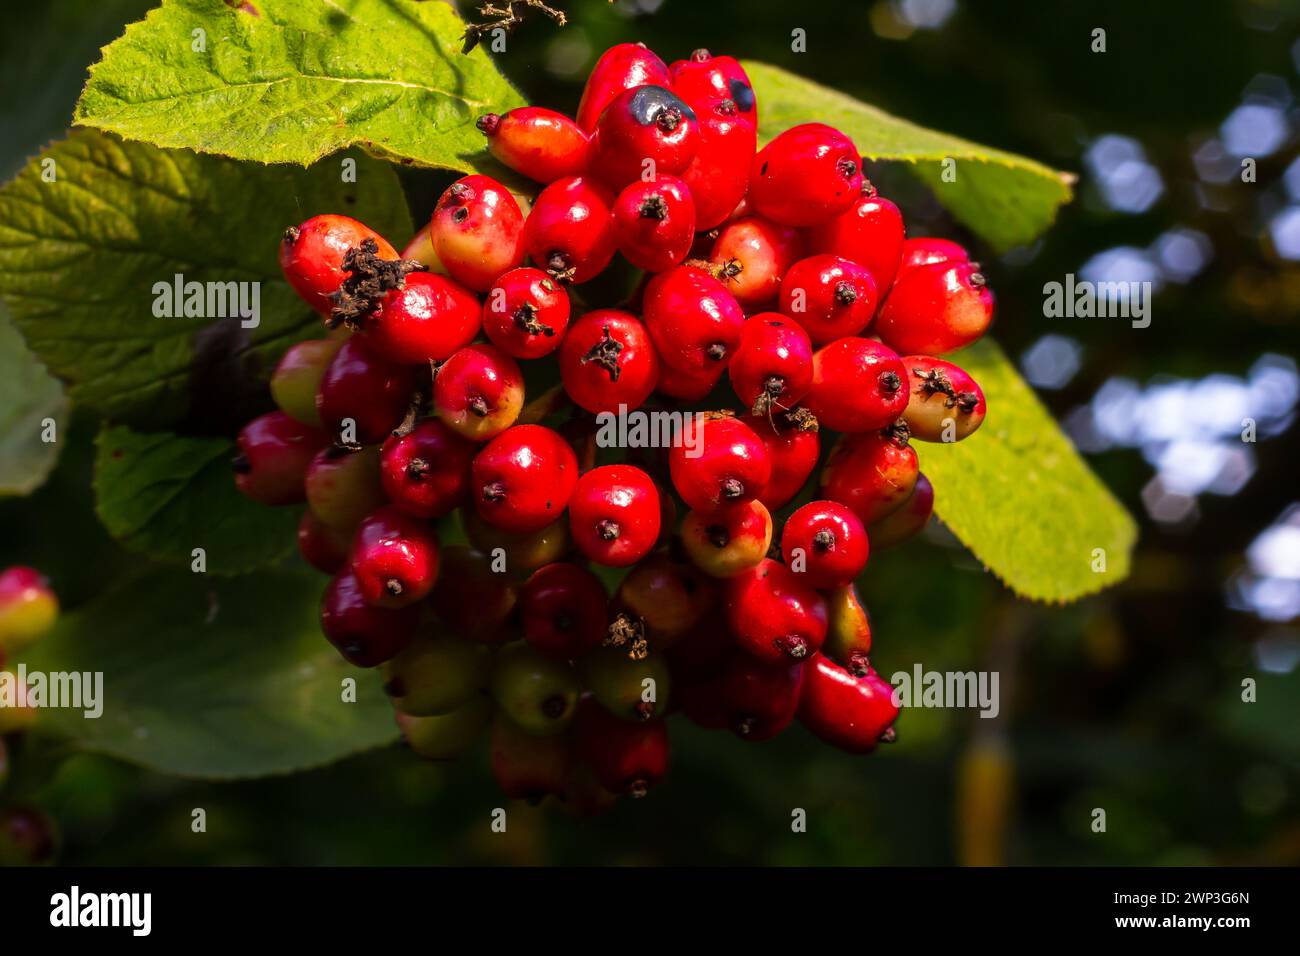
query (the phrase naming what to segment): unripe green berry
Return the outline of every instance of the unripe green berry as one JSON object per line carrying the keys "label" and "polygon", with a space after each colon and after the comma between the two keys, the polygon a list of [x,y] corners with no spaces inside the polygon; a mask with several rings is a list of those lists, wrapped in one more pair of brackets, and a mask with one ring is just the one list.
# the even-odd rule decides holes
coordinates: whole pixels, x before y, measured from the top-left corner
{"label": "unripe green berry", "polygon": [[630,721],[646,720],[666,713],[670,690],[670,677],[666,658],[661,654],[651,653],[640,660],[630,656],[628,647],[601,647],[585,657],[580,664],[584,683],[598,702],[612,714]]}
{"label": "unripe green berry", "polygon": [[402,732],[404,741],[417,756],[432,760],[452,760],[466,753],[482,735],[487,726],[494,709],[491,699],[486,694],[477,694],[450,712],[433,716],[416,716],[395,712],[396,721]]}
{"label": "unripe green berry", "polygon": [[492,696],[503,713],[523,730],[534,735],[549,735],[561,732],[573,718],[580,689],[577,675],[567,662],[545,658],[523,642],[505,646],[499,653],[494,663],[490,684]]}
{"label": "unripe green berry", "polygon": [[321,420],[316,405],[316,396],[326,369],[343,342],[343,337],[336,337],[298,342],[285,352],[270,380],[270,390],[276,405],[288,415],[301,423],[320,428]]}
{"label": "unripe green berry", "polygon": [[429,716],[447,714],[459,708],[486,686],[490,663],[490,652],[485,644],[456,637],[419,638],[384,665],[385,689],[397,711],[414,716]]}

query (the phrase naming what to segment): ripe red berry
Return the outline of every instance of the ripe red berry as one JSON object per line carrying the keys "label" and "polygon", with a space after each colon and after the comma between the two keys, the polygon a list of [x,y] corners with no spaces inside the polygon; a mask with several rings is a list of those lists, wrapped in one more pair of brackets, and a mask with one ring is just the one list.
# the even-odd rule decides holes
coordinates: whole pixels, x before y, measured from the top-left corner
{"label": "ripe red berry", "polygon": [[604,586],[591,571],[571,563],[557,562],[543,567],[534,572],[520,589],[518,607],[525,640],[540,653],[548,657],[571,660],[579,658],[601,645],[606,633],[608,599]]}
{"label": "ripe red berry", "polygon": [[773,664],[761,661],[748,654],[734,652],[727,659],[711,690],[718,696],[725,726],[746,741],[759,742],[773,738],[793,722],[798,707],[806,666],[802,661],[786,662]]}
{"label": "ripe red berry", "polygon": [[328,526],[350,536],[365,516],[385,503],[386,499],[382,484],[379,449],[375,447],[351,449],[329,444],[315,456],[308,468],[305,480],[306,497],[311,513]]}
{"label": "ripe red berry", "polygon": [[863,181],[858,152],[852,140],[840,131],[821,123],[807,123],[786,130],[765,146],[755,157],[752,167],[748,200],[758,214],[785,225],[805,227],[824,224],[850,208],[862,191]]}
{"label": "ripe red berry", "polygon": [[612,607],[615,612],[643,625],[645,638],[655,650],[675,645],[716,605],[716,590],[711,581],[690,565],[673,561],[665,554],[653,554],[634,566],[620,584],[614,596]]}
{"label": "ripe red berry", "polygon": [[878,302],[876,283],[868,269],[836,255],[822,254],[803,259],[793,264],[782,281],[780,295],[780,311],[803,326],[814,344],[821,345],[844,337],[857,335],[867,328],[875,313]]}
{"label": "ripe red berry", "polygon": [[340,336],[299,342],[286,350],[270,379],[270,388],[273,400],[281,410],[303,424],[318,428],[321,424],[315,401],[324,373],[344,340]]}
{"label": "ripe red berry", "polygon": [[540,425],[518,425],[499,435],[482,448],[474,460],[472,470],[472,492],[477,512],[486,522],[505,531],[517,533],[535,532],[560,518],[568,504],[578,477],[578,466],[574,451],[558,433]]}
{"label": "ripe red berry", "polygon": [[826,592],[828,610],[828,631],[821,653],[842,666],[855,676],[865,676],[869,667],[868,655],[871,649],[872,637],[870,619],[855,586],[849,583]]}
{"label": "ripe red berry", "polygon": [[847,506],[833,501],[812,501],[797,509],[787,520],[783,530],[781,546],[786,565],[814,588],[828,589],[847,585],[858,576],[866,565],[869,549],[867,532],[860,520]]}
{"label": "ripe red berry", "polygon": [[458,434],[475,442],[485,442],[509,428],[519,416],[524,403],[524,380],[518,364],[509,355],[492,345],[476,343],[459,350],[438,368],[434,379],[433,406],[437,416]]}
{"label": "ripe red berry", "polygon": [[766,557],[772,541],[773,525],[770,511],[757,499],[726,504],[706,512],[690,511],[683,521],[680,532],[683,549],[695,567],[712,577],[721,578],[730,577],[758,564]]}
{"label": "ripe red berry", "polygon": [[416,368],[384,360],[368,348],[361,336],[353,335],[343,344],[325,372],[317,398],[317,408],[326,432],[343,445],[380,443],[403,421],[417,386]]}
{"label": "ripe red berry", "polygon": [[622,190],[613,206],[612,219],[615,241],[619,250],[632,265],[649,272],[661,272],[682,262],[690,251],[695,237],[696,225],[695,207],[691,192],[681,179],[667,175],[661,175],[651,182],[635,181]]}
{"label": "ripe red berry", "polygon": [[502,713],[529,734],[539,736],[559,734],[572,721],[578,701],[580,686],[577,674],[568,662],[543,656],[527,642],[515,642],[504,647],[497,653],[490,681],[490,691]]}
{"label": "ripe red berry", "polygon": [[524,232],[524,247],[534,263],[558,280],[578,284],[588,281],[603,271],[612,259],[615,249],[611,212],[613,195],[584,176],[574,176],[557,180],[546,187],[538,196],[526,220]]}
{"label": "ripe red berry", "polygon": [[948,442],[959,441],[979,428],[986,414],[986,404],[982,390],[971,376],[953,363],[923,355],[910,355],[902,359],[909,376],[909,402],[903,416],[912,437],[927,441]]}
{"label": "ripe red berry", "polygon": [[595,468],[579,478],[569,505],[569,517],[573,541],[584,555],[593,562],[610,567],[625,567],[637,563],[653,549],[659,536],[661,513],[658,489],[648,475],[638,467],[616,464]]}
{"label": "ripe red berry", "polygon": [[639,407],[654,389],[659,377],[660,363],[645,326],[632,314],[612,309],[599,309],[586,314],[572,324],[559,352],[559,368],[565,391],[576,404],[590,413],[617,412],[621,404],[630,410]]}
{"label": "ripe red berry", "polygon": [[313,458],[328,442],[327,436],[320,431],[303,424],[279,410],[255,418],[241,430],[236,440],[237,452],[233,460],[236,487],[246,496],[265,505],[285,505],[305,501],[305,476]]}
{"label": "ripe red berry", "polygon": [[719,375],[738,344],[746,318],[741,306],[720,282],[701,270],[688,266],[678,266],[655,276],[646,286],[643,297],[642,310],[646,326],[664,365],[703,381],[715,372]]}
{"label": "ripe red berry", "polygon": [[380,458],[380,468],[383,490],[393,505],[410,515],[425,519],[442,517],[468,500],[471,466],[476,449],[473,444],[454,432],[442,420],[425,419],[406,434],[390,436],[383,445]]}
{"label": "ripe red berry", "polygon": [[843,436],[833,449],[821,473],[820,485],[822,497],[847,505],[865,525],[869,526],[902,505],[916,486],[918,471],[917,456],[906,440],[892,430]]}
{"label": "ripe red berry", "polygon": [[792,413],[783,412],[771,415],[742,417],[743,421],[751,427],[764,443],[771,465],[771,478],[760,499],[771,511],[778,510],[794,498],[804,486],[816,465],[820,452],[817,418],[805,409],[797,409]]}
{"label": "ripe red berry", "polygon": [[335,303],[331,296],[339,290],[345,276],[342,266],[343,257],[349,250],[360,246],[364,239],[373,239],[377,246],[379,259],[397,260],[397,253],[388,242],[368,227],[354,219],[339,215],[319,215],[287,230],[281,243],[279,255],[280,265],[289,284],[317,312],[329,314]]}
{"label": "ripe red berry", "polygon": [[666,723],[662,719],[634,722],[619,719],[611,715],[592,698],[584,698],[579,706],[574,728],[574,741],[577,753],[591,768],[602,785],[614,792],[641,798],[667,774],[670,753]]}
{"label": "ripe red berry", "polygon": [[778,313],[761,313],[751,317],[744,325],[739,344],[728,366],[728,373],[735,393],[754,416],[765,416],[774,409],[788,410],[803,398],[811,386],[813,377],[812,346],[807,332],[796,322]]}
{"label": "ripe red berry", "polygon": [[914,488],[904,503],[870,525],[868,531],[872,547],[878,550],[896,546],[915,536],[926,526],[932,514],[935,499],[933,486],[923,473],[918,473]]}
{"label": "ripe red berry", "polygon": [[446,189],[439,200],[431,219],[430,238],[439,260],[452,278],[478,293],[486,291],[500,275],[521,264],[523,253],[522,241],[524,217],[514,196],[499,182],[484,175],[470,175],[458,180]]}
{"label": "ripe red berry", "polygon": [[900,267],[900,259],[904,243],[904,224],[901,212],[893,202],[878,195],[874,187],[865,182],[862,191],[849,208],[824,224],[808,231],[808,246],[810,253],[836,255],[854,262],[868,270],[874,279],[877,293],[882,296],[889,290]]}
{"label": "ripe red berry", "polygon": [[899,715],[899,708],[892,702],[893,688],[872,669],[861,677],[856,677],[839,665],[819,655],[807,664],[798,710],[798,718],[814,735],[850,753],[868,754],[881,742],[893,739],[892,728]]}
{"label": "ripe red berry", "polygon": [[474,339],[480,329],[480,306],[476,297],[453,279],[427,272],[417,272],[406,276],[401,287],[387,291],[363,322],[361,336],[374,354],[390,362],[402,365],[422,365],[432,361],[440,362]]}
{"label": "ripe red berry", "polygon": [[905,240],[902,245],[901,259],[898,268],[899,275],[914,267],[944,262],[969,262],[969,255],[966,249],[957,243],[946,239],[933,237],[919,237]]}
{"label": "ripe red berry", "polygon": [[751,215],[723,224],[709,256],[720,279],[739,302],[747,308],[765,306],[776,301],[784,275],[802,255],[803,239],[794,228],[781,225],[761,217]]}
{"label": "ripe red berry", "polygon": [[816,416],[822,426],[841,432],[865,432],[883,428],[898,420],[908,404],[907,373],[900,357],[887,346],[869,339],[848,337],[831,342],[813,354],[813,381],[804,403]]}
{"label": "ripe red berry", "polygon": [[671,478],[676,491],[691,509],[708,512],[722,504],[761,497],[770,478],[771,467],[764,444],[750,427],[734,417],[723,415],[695,417],[693,434],[679,434],[669,454]]}
{"label": "ripe red berry", "polygon": [[880,311],[874,330],[881,339],[901,354],[940,355],[963,347],[979,339],[987,330],[993,318],[994,297],[976,263],[967,262],[941,262],[908,269],[899,276]]}
{"label": "ripe red berry", "polygon": [[297,541],[300,554],[313,567],[332,576],[344,567],[348,559],[351,541],[347,534],[336,529],[330,528],[308,510],[303,513],[298,526]]}
{"label": "ripe red berry", "polygon": [[589,172],[610,189],[617,191],[638,180],[653,180],[662,175],[676,176],[685,171],[695,157],[700,145],[699,123],[692,108],[663,86],[647,85],[618,94],[605,108],[592,134]]}
{"label": "ripe red berry", "polygon": [[477,119],[477,128],[487,136],[489,149],[494,157],[512,170],[541,183],[550,183],[557,179],[582,173],[589,162],[589,138],[586,132],[571,119],[563,114],[543,107],[527,106],[514,109],[502,114],[487,114]]}
{"label": "ripe red berry", "polygon": [[344,570],[332,579],[323,596],[321,607],[321,627],[324,635],[349,663],[364,668],[377,666],[397,655],[413,638],[420,619],[419,606],[412,605],[397,609],[372,606],[365,601],[357,577],[349,570]]}
{"label": "ripe red berry", "polygon": [[738,113],[754,128],[759,124],[756,99],[750,80],[739,62],[731,56],[713,56],[706,48],[693,51],[689,59],[676,61],[669,68],[674,92],[698,110],[697,103],[721,97],[729,98],[735,103]]}
{"label": "ripe red berry", "polygon": [[724,604],[728,625],[740,648],[760,660],[775,663],[802,660],[815,654],[824,642],[827,626],[827,608],[823,598],[785,565],[771,559],[764,559],[761,563],[727,580],[724,589]]}
{"label": "ripe red berry", "polygon": [[669,367],[666,363],[662,364],[657,390],[666,396],[688,402],[698,402],[706,398],[718,384],[725,370],[721,365],[713,370],[707,370],[700,372],[685,372]]}
{"label": "ripe red berry", "polygon": [[594,65],[583,90],[576,118],[579,127],[588,132],[594,131],[598,120],[608,104],[623,91],[650,84],[665,86],[672,85],[668,66],[642,43],[621,43],[607,49]]}
{"label": "ripe red berry", "polygon": [[539,737],[523,729],[511,720],[498,716],[492,728],[490,764],[494,780],[507,798],[524,800],[533,805],[540,804],[547,796],[558,796],[563,793],[570,775],[570,746],[566,737],[558,736]]}
{"label": "ripe red berry", "polygon": [[737,101],[730,98],[709,98],[690,102],[697,115],[700,126],[700,146],[694,159],[680,177],[691,191],[695,206],[697,231],[715,229],[731,216],[747,191],[752,160],[755,154],[757,139],[754,125],[739,114]]}
{"label": "ripe red berry", "polygon": [[546,273],[536,268],[523,267],[506,272],[487,292],[483,306],[482,321],[483,330],[492,343],[507,354],[518,359],[537,359],[559,348],[569,321],[570,303],[568,295],[558,282]]}
{"label": "ripe red berry", "polygon": [[436,581],[438,570],[438,546],[433,526],[389,505],[376,511],[362,521],[352,546],[351,567],[364,601],[374,606],[396,608],[411,605],[427,596]]}

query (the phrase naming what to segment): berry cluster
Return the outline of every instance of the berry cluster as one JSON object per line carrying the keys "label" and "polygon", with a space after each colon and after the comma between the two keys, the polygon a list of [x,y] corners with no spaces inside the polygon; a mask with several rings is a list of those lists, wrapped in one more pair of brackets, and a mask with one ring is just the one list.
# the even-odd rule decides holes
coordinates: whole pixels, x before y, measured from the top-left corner
{"label": "berry cluster", "polygon": [[[431,759],[456,755],[491,721],[494,772],[508,795],[557,795],[585,813],[654,784],[667,771],[669,711],[754,741],[771,738],[798,717],[816,736],[861,754],[894,737],[891,686],[870,666],[871,626],[853,583],[874,549],[905,541],[929,520],[934,496],[908,440],[958,441],[978,428],[986,412],[981,388],[960,368],[935,356],[974,342],[990,325],[994,298],[965,250],[948,240],[906,239],[900,210],[864,179],[858,149],[846,134],[821,123],[794,126],[757,150],[758,102],[739,62],[701,50],[669,66],[642,45],[622,44],[603,53],[589,78],[575,119],[538,106],[478,119],[494,158],[541,187],[529,204],[487,175],[466,175],[443,192],[429,223],[402,253],[359,221],[321,214],[286,232],[280,256],[286,279],[323,317],[330,336],[291,347],[270,382],[279,409],[254,420],[238,436],[237,484],[244,493],[271,506],[307,501],[298,536],[303,557],[332,576],[320,612],[325,637],[355,666],[381,666],[408,745]],[[669,414],[705,403],[666,449],[598,450],[597,422],[605,413]],[[642,270],[633,295],[609,307],[585,286],[610,268]],[[819,474],[820,497],[793,509],[776,539],[773,515],[792,504],[812,477],[828,432],[839,433]],[[550,359],[561,383],[526,402],[522,363]],[[720,409],[725,375],[741,411]]]}

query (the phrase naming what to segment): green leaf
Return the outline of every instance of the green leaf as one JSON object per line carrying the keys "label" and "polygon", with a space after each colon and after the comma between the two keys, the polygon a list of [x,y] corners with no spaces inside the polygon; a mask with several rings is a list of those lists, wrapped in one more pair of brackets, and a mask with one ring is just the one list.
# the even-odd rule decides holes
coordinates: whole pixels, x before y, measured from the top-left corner
{"label": "green leaf", "polygon": [[[768,64],[747,61],[743,64],[754,86],[760,109],[760,142],[766,142],[789,127],[808,122],[824,122],[850,134],[861,154],[871,160],[904,161],[956,218],[999,251],[1031,241],[1052,225],[1058,207],[1070,200],[1072,178],[1031,160],[915,125],[848,96]],[[955,160],[955,181],[946,183],[941,179],[944,159]]]}
{"label": "green leaf", "polygon": [[[67,405],[60,383],[52,378],[26,346],[4,311],[0,306],[0,495],[26,495],[42,484],[57,460],[63,430],[67,423]],[[55,421],[54,442],[42,441],[43,422],[48,418]]]}
{"label": "green leaf", "polygon": [[999,347],[987,339],[949,357],[981,383],[989,413],[980,430],[962,442],[950,444],[915,442],[922,470],[936,486],[935,512],[984,565],[1017,594],[1041,601],[1067,602],[1121,581],[1128,573],[1137,532],[1133,519],[1089,468]]}
{"label": "green leaf", "polygon": [[235,445],[225,438],[186,437],[167,433],[137,433],[120,426],[103,428],[97,438],[95,469],[96,511],[106,528],[126,549],[156,560],[191,566],[193,548],[204,548],[207,571],[225,574],[239,573],[281,559],[293,550],[300,509],[259,505],[236,490],[231,465]]}
{"label": "green leaf", "polygon": [[473,124],[480,115],[524,104],[481,48],[466,56],[459,53],[464,24],[447,3],[399,0],[253,0],[254,13],[216,0],[167,0],[105,50],[104,59],[93,68],[74,121],[166,147],[182,147],[267,163],[309,163],[342,148],[357,144],[376,154],[423,165],[465,169],[485,155],[483,138]]}
{"label": "green leaf", "polygon": [[[226,580],[184,571],[161,571],[142,576],[63,618],[25,661],[29,672],[102,672],[103,710],[99,719],[87,719],[81,709],[40,710],[37,729],[68,738],[78,749],[111,755],[155,770],[189,777],[227,779],[286,773],[318,766],[397,739],[390,708],[377,675],[349,668],[320,634],[316,606],[325,581],[322,576],[272,571]],[[356,703],[342,701],[342,680],[357,677]]]}
{"label": "green leaf", "polygon": [[[0,291],[28,344],[52,373],[69,384],[71,400],[108,418],[156,429],[186,419],[195,430],[219,432],[250,416],[265,399],[265,381],[285,347],[319,328],[319,320],[288,286],[278,267],[278,243],[284,228],[318,213],[349,211],[401,245],[412,229],[398,178],[389,165],[357,156],[355,182],[345,182],[333,161],[307,169],[253,167],[226,160],[123,142],[93,131],[79,131],[44,152],[0,192]],[[179,273],[186,282],[244,283],[260,297],[260,324],[245,329],[238,317],[157,317],[155,284],[171,285]]]}

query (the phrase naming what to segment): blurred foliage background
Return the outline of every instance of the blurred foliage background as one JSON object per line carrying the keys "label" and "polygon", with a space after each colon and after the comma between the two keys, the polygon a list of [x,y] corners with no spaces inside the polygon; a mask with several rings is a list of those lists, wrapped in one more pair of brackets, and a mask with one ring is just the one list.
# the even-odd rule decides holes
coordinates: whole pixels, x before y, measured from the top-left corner
{"label": "blurred foliage background", "polygon": [[[1041,241],[998,258],[976,247],[1000,299],[996,334],[1105,479],[1143,524],[1134,576],[1123,587],[1065,609],[1017,603],[939,527],[903,550],[873,557],[868,586],[880,670],[998,670],[1003,710],[993,721],[969,711],[913,710],[902,719],[899,743],[872,758],[850,758],[825,748],[798,727],[761,746],[674,721],[674,773],[660,790],[592,822],[516,805],[507,835],[491,834],[488,815],[500,802],[481,754],[458,765],[426,766],[395,747],[299,776],[218,785],[159,776],[96,757],[63,760],[36,795],[61,821],[66,864],[428,863],[1113,864],[1300,863],[1300,467],[1295,428],[1300,282],[1300,113],[1293,99],[1300,68],[1300,7],[1277,0],[1070,4],[957,0],[822,0],[801,4],[733,0],[559,0],[571,23],[562,30],[538,17],[513,37],[498,63],[532,101],[574,109],[587,68],[610,43],[643,40],[670,61],[701,47],[779,64],[912,120],[1078,173],[1077,199]],[[95,52],[152,5],[141,0],[57,0],[31,7],[0,39],[0,171],[5,179],[65,127]],[[127,564],[94,518],[89,487],[91,423],[74,422],[54,477],[30,499],[0,501],[0,563],[33,563],[50,573],[66,606],[81,604]],[[1134,329],[1125,320],[1044,318],[1043,284],[1078,278],[1151,280],[1156,291],[1150,328]],[[930,197],[895,170],[874,168],[871,177],[904,207],[911,233],[964,237]],[[440,178],[418,171],[405,178],[417,216],[431,209]],[[191,833],[192,808],[208,810],[208,833]],[[807,810],[807,834],[791,833],[792,809]],[[808,53],[791,53],[791,30],[806,30]],[[1241,702],[1243,679],[1258,681],[1258,703]],[[1243,420],[1255,421],[1258,441],[1242,442]],[[1092,830],[1094,808],[1106,810],[1106,832]],[[1093,52],[1095,29],[1105,30],[1105,53]]]}

